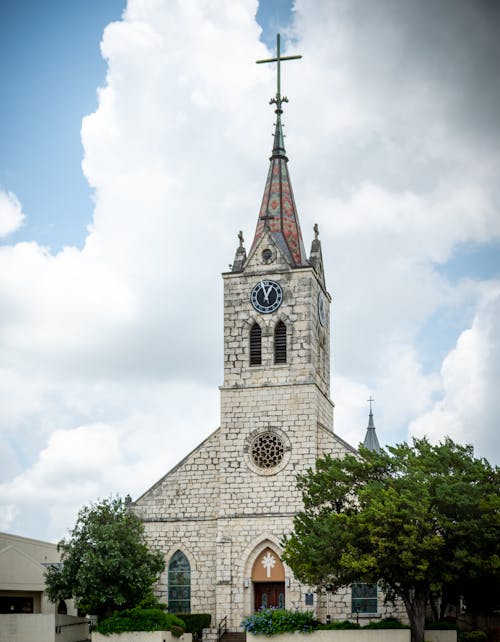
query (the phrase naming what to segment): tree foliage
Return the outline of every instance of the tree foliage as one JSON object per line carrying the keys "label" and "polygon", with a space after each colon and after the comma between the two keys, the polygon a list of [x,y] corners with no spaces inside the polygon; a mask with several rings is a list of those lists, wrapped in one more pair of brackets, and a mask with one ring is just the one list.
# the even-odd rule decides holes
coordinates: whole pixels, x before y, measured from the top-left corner
{"label": "tree foliage", "polygon": [[165,567],[162,554],[150,550],[145,542],[143,524],[137,516],[128,512],[121,498],[113,498],[92,504],[81,509],[75,526],[68,540],[61,540],[58,545],[62,564],[49,567],[46,576],[47,594],[52,601],[74,598],[78,607],[86,613],[109,616],[116,610],[132,608],[152,593],[152,586]]}
{"label": "tree foliage", "polygon": [[293,534],[285,540],[285,560],[301,581],[334,590],[358,582],[381,582],[390,596],[399,596],[405,604],[412,630],[412,642],[423,642],[426,606],[431,598],[456,591],[457,587],[486,578],[498,587],[500,563],[500,504],[499,493],[500,471],[485,460],[474,459],[472,446],[461,446],[448,439],[437,445],[432,445],[424,438],[390,448],[377,454],[361,447],[359,457],[348,455],[341,459],[326,457],[318,461],[316,468],[299,477],[299,487],[303,494],[304,508],[295,518]]}

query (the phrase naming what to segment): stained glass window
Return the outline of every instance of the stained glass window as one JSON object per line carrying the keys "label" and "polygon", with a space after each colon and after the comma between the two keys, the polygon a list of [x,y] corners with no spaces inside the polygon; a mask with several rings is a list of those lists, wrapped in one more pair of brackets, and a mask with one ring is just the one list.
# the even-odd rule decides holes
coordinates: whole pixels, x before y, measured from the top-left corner
{"label": "stained glass window", "polygon": [[190,612],[190,596],[191,582],[190,565],[188,559],[179,549],[171,558],[168,569],[168,610],[171,612],[186,613]]}

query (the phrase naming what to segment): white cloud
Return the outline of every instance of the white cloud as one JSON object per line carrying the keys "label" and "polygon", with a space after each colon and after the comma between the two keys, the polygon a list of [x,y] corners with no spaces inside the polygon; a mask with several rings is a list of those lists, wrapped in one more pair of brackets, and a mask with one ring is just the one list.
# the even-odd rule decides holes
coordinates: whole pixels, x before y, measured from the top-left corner
{"label": "white cloud", "polygon": [[0,506],[0,530],[6,532],[4,531],[9,531],[14,521],[17,514],[18,514],[18,510],[14,504],[8,504],[6,505]]}
{"label": "white cloud", "polygon": [[476,455],[489,458],[495,453],[497,446],[496,434],[500,409],[500,402],[498,396],[498,386],[500,378],[500,336],[498,320],[500,316],[500,282],[492,284],[478,309],[471,327],[460,334],[455,348],[447,356],[442,365],[441,374],[443,395],[430,408],[411,423],[409,429],[410,434],[418,436],[426,435],[434,441],[450,436],[457,441],[476,445]]}
{"label": "white cloud", "polygon": [[[0,246],[0,383],[4,398],[0,406],[0,427],[9,444],[0,451],[0,502],[5,526],[39,537],[61,537],[82,503],[117,492],[137,497],[218,425],[218,386],[222,381],[222,287],[220,275],[233,260],[238,230],[242,228],[249,248],[263,191],[274,115],[266,105],[274,90],[274,70],[252,62],[267,55],[254,20],[256,1],[161,3],[130,0],[123,20],[107,26],[101,47],[108,64],[107,84],[99,90],[99,108],[82,121],[83,172],[95,192],[95,211],[83,249],[69,247],[54,255],[34,242]],[[462,244],[494,242],[500,235],[496,181],[500,163],[471,114],[462,133],[463,108],[449,109],[459,89],[428,65],[431,54],[417,49],[417,35],[399,30],[406,22],[382,2],[372,9],[351,3],[298,1],[294,51],[304,54],[303,60],[284,65],[284,89],[291,99],[285,114],[290,170],[306,245],[314,222],[319,222],[328,285],[333,295],[333,391],[337,433],[355,445],[364,438],[370,394],[375,397],[375,420],[381,444],[404,440],[410,430],[439,436],[442,430],[471,441],[494,459],[500,455],[493,439],[494,391],[500,382],[494,359],[499,312],[492,284],[450,278],[443,269]]]}
{"label": "white cloud", "polygon": [[[45,398],[44,410],[51,413],[52,422],[68,423],[68,417],[83,416],[91,407],[93,413],[108,418],[107,422],[95,422],[67,428],[51,428],[45,438],[45,442],[38,450],[31,465],[0,484],[0,514],[13,523],[17,517],[18,528],[29,529],[33,517],[41,510],[47,510],[48,518],[45,522],[45,537],[60,538],[63,528],[73,523],[79,507],[97,498],[117,493],[124,497],[128,492],[135,498],[141,494],[218,426],[218,395],[216,391],[186,383],[179,383],[169,387],[157,384],[135,386],[121,381],[120,385],[103,384],[90,389],[62,386],[56,395],[59,402],[65,394],[65,407],[50,407],[49,401]],[[170,396],[177,404],[165,403],[165,398]],[[58,521],[64,514],[70,521]],[[82,407],[78,413],[78,402]]]}
{"label": "white cloud", "polygon": [[20,228],[25,217],[24,213],[22,211],[22,207],[17,197],[14,193],[5,191],[0,189],[0,238],[8,235]]}

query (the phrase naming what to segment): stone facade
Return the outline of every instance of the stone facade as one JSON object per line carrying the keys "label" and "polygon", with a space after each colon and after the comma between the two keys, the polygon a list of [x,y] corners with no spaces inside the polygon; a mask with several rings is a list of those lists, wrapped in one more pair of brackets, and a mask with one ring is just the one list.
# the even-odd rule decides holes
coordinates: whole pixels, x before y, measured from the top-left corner
{"label": "stone facade", "polygon": [[[171,606],[175,591],[169,591],[169,563],[179,550],[190,575],[190,611],[212,613],[212,627],[227,616],[229,629],[238,630],[242,619],[263,605],[302,609],[313,608],[323,619],[328,614],[341,619],[352,617],[350,590],[328,597],[315,595],[313,587],[302,586],[280,561],[282,537],[292,530],[293,517],[302,507],[295,480],[326,453],[339,457],[356,451],[333,432],[333,404],[330,398],[330,296],[326,289],[317,226],[309,259],[305,255],[286,164],[279,122],[256,234],[248,257],[241,236],[231,272],[224,273],[224,378],[221,391],[221,423],[219,428],[130,507],[143,519],[149,543],[165,555],[166,569],[158,584],[156,593]],[[172,585],[182,576],[170,574]]]}
{"label": "stone facade", "polygon": [[[227,615],[229,628],[237,629],[243,618],[255,609],[255,584],[252,580],[252,569],[259,554],[268,547],[280,560],[282,536],[292,530],[293,515],[301,508],[301,498],[296,486],[296,476],[314,465],[317,458],[327,453],[338,455],[356,451],[333,433],[333,404],[329,397],[330,378],[329,347],[330,298],[314,267],[291,268],[270,235],[264,234],[239,273],[224,273],[224,381],[221,387],[221,426],[133,505],[133,510],[144,519],[148,542],[164,553],[167,568],[156,589],[161,599],[168,601],[168,563],[174,553],[180,549],[189,561],[191,572],[191,611],[211,613],[215,624]],[[251,306],[250,293],[255,284],[264,280],[274,280],[282,286],[283,304],[272,314],[260,314]],[[305,608],[305,594],[313,594],[313,588],[301,586],[285,565],[284,602],[287,608]],[[286,325],[286,363],[274,364],[274,329],[280,320]],[[262,328],[261,365],[250,365],[249,333],[254,322]],[[266,439],[275,439],[279,445],[271,444],[270,463],[277,458],[275,465],[264,467],[255,461],[255,447],[266,447]],[[327,303],[326,320],[321,324],[318,311],[318,298],[321,291]],[[327,605],[314,596],[313,608],[326,612]],[[266,248],[272,252],[272,263],[262,261]],[[350,605],[342,603],[343,616],[350,616]]]}

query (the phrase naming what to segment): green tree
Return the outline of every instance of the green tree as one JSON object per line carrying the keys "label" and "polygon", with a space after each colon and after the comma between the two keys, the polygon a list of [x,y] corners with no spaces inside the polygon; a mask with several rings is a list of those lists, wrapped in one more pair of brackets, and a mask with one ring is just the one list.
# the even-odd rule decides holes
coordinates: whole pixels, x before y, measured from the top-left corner
{"label": "green tree", "polygon": [[403,599],[410,622],[412,642],[423,642],[426,606],[431,598],[471,582],[480,582],[482,578],[495,578],[498,587],[500,563],[500,471],[485,460],[474,459],[472,446],[460,446],[449,439],[438,445],[431,445],[425,438],[392,447],[378,454],[361,447],[359,457],[348,455],[341,459],[326,457],[317,462],[316,468],[299,477],[299,487],[303,494],[304,510],[295,517],[293,533],[285,541],[284,558],[301,581],[334,590],[358,581],[372,583],[379,581],[389,596]]}
{"label": "green tree", "polygon": [[46,574],[47,594],[52,601],[74,598],[78,607],[85,612],[108,617],[115,611],[134,607],[152,593],[152,585],[159,577],[164,568],[164,562],[161,554],[150,550],[145,541],[143,524],[137,516],[128,512],[121,498],[105,499],[84,507],[79,512],[76,524],[68,540],[62,540],[58,543],[62,564],[50,566]]}

